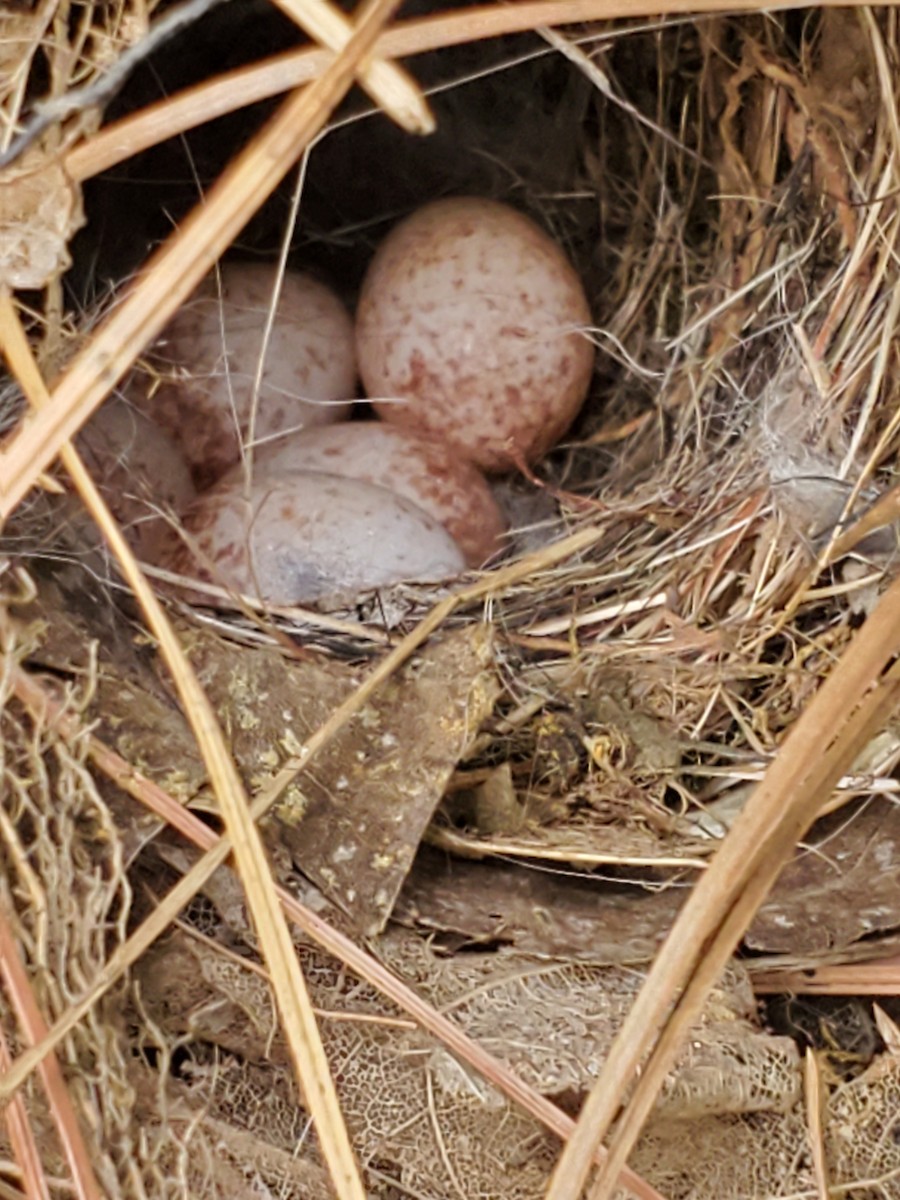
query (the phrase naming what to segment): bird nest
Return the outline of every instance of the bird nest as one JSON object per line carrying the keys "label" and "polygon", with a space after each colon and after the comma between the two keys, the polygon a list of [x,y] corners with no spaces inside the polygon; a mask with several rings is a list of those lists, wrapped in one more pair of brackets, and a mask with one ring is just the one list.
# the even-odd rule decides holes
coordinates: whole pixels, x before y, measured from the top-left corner
{"label": "bird nest", "polygon": [[[653,1197],[734,1200],[845,1192],[900,1195],[898,1034],[888,1014],[858,1007],[866,1036],[850,1037],[849,1019],[802,1064],[797,1040],[761,1024],[755,992],[895,993],[897,794],[897,528],[898,166],[896,10],[823,8],[771,13],[565,0],[419,12],[394,22],[391,2],[371,0],[349,17],[321,0],[239,4],[53,1],[0,14],[0,343],[6,367],[0,495],[3,530],[0,696],[3,888],[0,922],[3,1195],[375,1197]],[[71,439],[131,370],[216,260],[231,249],[328,273],[350,299],[384,230],[422,201],[460,192],[502,199],[528,213],[568,249],[591,299],[598,361],[588,402],[563,444],[499,484],[514,526],[501,561],[441,588],[406,585],[359,597],[342,611],[192,604],[135,561]]]}

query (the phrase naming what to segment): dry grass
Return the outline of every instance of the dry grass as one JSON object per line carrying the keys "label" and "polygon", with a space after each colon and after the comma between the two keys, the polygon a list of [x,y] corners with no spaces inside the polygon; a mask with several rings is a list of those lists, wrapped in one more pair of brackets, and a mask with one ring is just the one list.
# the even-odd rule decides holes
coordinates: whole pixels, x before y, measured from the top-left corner
{"label": "dry grass", "polygon": [[[233,850],[301,1082],[338,1195],[364,1195],[281,911],[567,1142],[547,1198],[577,1200],[597,1162],[592,1198],[611,1197],[617,1179],[645,1198],[657,1193],[624,1167],[674,1055],[786,859],[896,705],[900,591],[885,581],[895,553],[897,447],[898,210],[900,146],[894,64],[900,48],[895,10],[846,12],[822,21],[818,44],[768,16],[696,21],[689,78],[658,24],[657,111],[641,114],[589,39],[546,31],[547,40],[589,78],[609,111],[621,110],[622,143],[590,147],[604,181],[603,221],[622,235],[605,253],[614,302],[595,337],[609,357],[607,404],[588,416],[577,440],[534,480],[562,505],[558,541],[467,583],[443,601],[413,590],[407,598],[407,631],[388,639],[351,619],[279,613],[276,638],[313,626],[358,645],[394,641],[361,686],[307,742],[271,788],[248,805],[221,734],[164,615],[68,442],[320,131],[365,59],[362,81],[373,98],[408,128],[428,129],[425,102],[391,58],[520,29],[647,15],[645,6],[579,1],[494,7],[421,19],[380,31],[390,5],[366,5],[354,27],[324,3],[283,5],[329,51],[305,50],[217,79],[98,133],[92,113],[78,113],[42,148],[80,181],[157,141],[241,105],[301,85],[149,262],[129,293],[87,337],[57,378],[63,320],[58,278],[48,276],[36,364],[8,289],[0,306],[0,342],[11,372],[38,413],[6,440],[0,453],[0,513],[9,518],[59,455],[101,527],[163,648],[210,769],[227,832],[220,839],[147,781],[132,779],[129,790],[206,852],[130,937],[51,1028],[32,1018],[0,1086],[7,1099],[39,1065],[78,1195],[99,1195],[53,1056],[67,1033],[160,934]],[[336,931],[275,887],[254,824],[293,777],[425,640],[446,623],[491,620],[503,638],[512,674],[537,660],[544,669],[624,668],[643,679],[647,697],[701,752],[697,761],[736,789],[751,759],[761,782],[711,859],[664,946],[576,1125]],[[102,39],[64,61],[61,32],[38,28],[28,46],[51,45],[49,76],[56,96],[102,65]],[[14,1108],[16,1150],[27,1195],[47,1194],[24,1113]],[[118,8],[102,34],[137,42],[151,15],[139,4]],[[2,99],[8,144],[26,103],[26,60]],[[53,704],[17,666],[13,691],[47,721]],[[22,1012],[40,1010],[21,974],[3,980]],[[90,755],[123,783],[126,768],[93,740]],[[866,792],[857,779],[839,799]],[[819,1156],[819,1191],[829,1183]]]}

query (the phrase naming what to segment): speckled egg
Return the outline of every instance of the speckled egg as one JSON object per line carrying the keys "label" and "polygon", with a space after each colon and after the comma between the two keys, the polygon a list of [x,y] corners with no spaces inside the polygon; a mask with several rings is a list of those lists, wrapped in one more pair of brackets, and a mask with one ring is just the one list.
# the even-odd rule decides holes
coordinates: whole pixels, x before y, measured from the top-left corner
{"label": "speckled egg", "polygon": [[509,469],[518,457],[533,462],[553,446],[569,428],[585,398],[593,370],[594,348],[588,336],[592,317],[579,277],[559,246],[530,219],[502,203],[476,198],[455,198],[428,204],[395,228],[380,247],[364,279],[357,315],[357,358],[366,393],[383,419],[433,435],[459,446],[465,456],[491,472]]}
{"label": "speckled egg", "polygon": [[196,498],[196,492],[187,462],[176,443],[156,424],[121,398],[114,396],[104,403],[75,438],[76,446],[110,508],[122,526],[127,540],[140,558],[153,559],[157,542],[166,528],[164,513],[180,513]]}
{"label": "speckled egg", "polygon": [[[253,478],[289,471],[317,471],[357,479],[389,489],[410,500],[444,526],[461,549],[469,566],[479,567],[501,548],[500,538],[505,528],[503,516],[481,471],[463,459],[452,447],[404,428],[379,421],[361,421],[303,431],[257,448],[252,458]],[[241,478],[244,468],[239,463],[227,478]]]}
{"label": "speckled egg", "polygon": [[[177,439],[189,460],[199,488],[207,486],[238,461],[250,430],[255,384],[276,276],[273,266],[235,262],[222,265],[218,276],[210,276],[170,323],[149,357],[156,377],[133,377],[128,395]],[[265,352],[253,436],[257,438],[292,429],[332,423],[348,416],[357,385],[352,320],[338,297],[325,285],[303,273],[286,273]]]}
{"label": "speckled egg", "polygon": [[224,586],[276,605],[347,603],[365,591],[405,581],[435,582],[457,576],[464,568],[463,556],[445,529],[415,505],[392,492],[365,482],[319,473],[292,472],[257,479],[247,493],[241,480],[222,481],[198,499],[184,516],[184,526],[197,548],[196,557],[174,533],[156,556],[158,564],[174,572]]}

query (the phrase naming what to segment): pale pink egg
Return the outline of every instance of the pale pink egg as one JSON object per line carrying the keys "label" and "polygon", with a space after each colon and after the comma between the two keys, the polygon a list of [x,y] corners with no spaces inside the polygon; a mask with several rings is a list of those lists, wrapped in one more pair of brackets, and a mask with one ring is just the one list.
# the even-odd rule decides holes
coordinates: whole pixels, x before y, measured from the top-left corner
{"label": "pale pink egg", "polygon": [[395,228],[380,247],[365,277],[357,313],[357,356],[365,390],[383,419],[436,436],[458,447],[465,456],[491,472],[510,469],[518,458],[533,462],[553,446],[569,428],[585,399],[593,370],[594,348],[588,335],[592,317],[579,277],[559,246],[531,220],[505,204],[478,198],[455,198],[428,204]]}
{"label": "pale pink egg", "polygon": [[[501,548],[500,538],[505,528],[503,516],[480,469],[462,459],[453,447],[403,428],[378,421],[361,421],[303,431],[257,448],[252,458],[253,479],[289,471],[318,471],[364,481],[387,488],[412,501],[447,529],[472,567],[479,567]],[[239,463],[226,478],[242,478],[244,469]]]}
{"label": "pale pink egg", "polygon": [[246,494],[242,480],[223,480],[201,496],[185,514],[183,523],[196,554],[173,532],[156,557],[159,565],[177,573],[226,587],[276,605],[351,602],[359,593],[405,581],[434,582],[454,577],[464,569],[462,554],[444,528],[421,510],[395,493],[368,483],[321,473],[290,472],[257,479]]}
{"label": "pale pink egg", "polygon": [[262,438],[283,431],[335,422],[348,416],[357,384],[352,320],[340,300],[329,288],[306,274],[286,273],[268,336],[258,392],[256,382],[277,274],[272,266],[235,262],[222,264],[218,277],[211,275],[172,320],[149,357],[158,378],[132,377],[128,395],[178,440],[190,462],[198,486],[207,486],[238,461],[248,436]]}
{"label": "pale pink egg", "polygon": [[186,459],[174,441],[156,424],[121,398],[112,397],[101,406],[76,437],[76,446],[111,510],[121,525],[128,541],[140,558],[152,559],[158,541],[166,527],[165,513],[179,514],[196,498],[196,491]]}

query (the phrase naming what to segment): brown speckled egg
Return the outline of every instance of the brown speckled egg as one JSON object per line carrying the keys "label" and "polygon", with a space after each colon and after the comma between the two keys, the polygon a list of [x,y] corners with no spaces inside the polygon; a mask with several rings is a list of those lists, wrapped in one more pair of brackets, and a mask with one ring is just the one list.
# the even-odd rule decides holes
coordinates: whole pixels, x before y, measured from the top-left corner
{"label": "brown speckled egg", "polygon": [[76,446],[110,508],[122,526],[127,540],[140,558],[152,559],[158,540],[167,527],[163,512],[180,513],[195,499],[196,493],[186,459],[174,441],[152,421],[121,398],[112,397],[103,404],[77,436]]}
{"label": "brown speckled egg", "polygon": [[365,277],[357,313],[357,356],[365,390],[383,419],[437,436],[458,446],[465,456],[491,472],[511,468],[517,455],[534,462],[557,442],[568,429],[585,399],[593,368],[594,348],[587,335],[592,317],[580,280],[560,247],[531,220],[502,203],[476,198],[455,198],[428,204],[395,228],[380,247]]}
{"label": "brown speckled egg", "polygon": [[[273,266],[235,262],[220,267],[221,295],[215,275],[209,277],[167,327],[149,358],[161,379],[132,380],[128,395],[177,439],[191,463],[197,485],[205,488],[238,461],[249,431],[255,381],[276,275]],[[266,351],[253,436],[259,438],[291,429],[332,423],[347,416],[357,383],[352,321],[340,300],[327,286],[301,273],[286,273]]]}
{"label": "brown speckled egg", "polygon": [[196,558],[175,533],[157,555],[158,564],[174,572],[227,587],[275,605],[350,602],[362,592],[404,581],[434,582],[456,576],[465,568],[462,554],[444,528],[407,500],[372,484],[325,474],[292,472],[256,480],[246,495],[242,480],[222,481],[200,497],[184,516],[184,526],[198,548]]}
{"label": "brown speckled egg", "polygon": [[[506,523],[480,470],[462,459],[452,447],[406,429],[378,421],[361,421],[304,431],[256,448],[252,461],[254,479],[285,471],[319,471],[361,480],[387,488],[407,498],[447,528],[471,567],[479,567],[501,548],[500,538]],[[240,463],[229,474],[228,479],[242,477],[243,467]]]}

